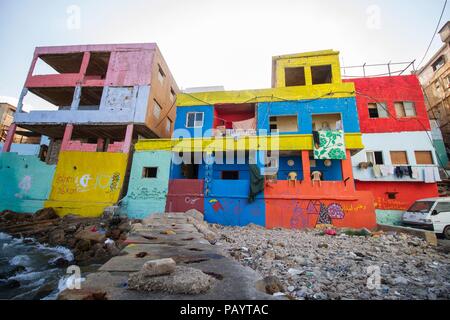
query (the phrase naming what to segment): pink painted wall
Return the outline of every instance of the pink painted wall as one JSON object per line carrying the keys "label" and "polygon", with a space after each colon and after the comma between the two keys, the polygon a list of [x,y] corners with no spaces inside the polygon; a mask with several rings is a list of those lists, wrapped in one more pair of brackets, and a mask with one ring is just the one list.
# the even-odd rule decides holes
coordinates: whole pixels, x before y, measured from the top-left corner
{"label": "pink painted wall", "polygon": [[[38,87],[74,87],[81,84],[83,86],[129,86],[150,85],[153,59],[156,48],[156,43],[150,43],[148,44],[130,44],[108,45],[91,45],[69,46],[41,47],[36,48],[31,66],[26,80],[25,87],[29,88]],[[109,67],[105,80],[97,79],[85,76],[84,72],[87,66],[88,60],[84,61],[79,73],[62,74],[52,75],[37,75],[33,76],[33,71],[37,60],[40,55],[49,54],[59,54],[83,52],[106,52],[111,52]]]}

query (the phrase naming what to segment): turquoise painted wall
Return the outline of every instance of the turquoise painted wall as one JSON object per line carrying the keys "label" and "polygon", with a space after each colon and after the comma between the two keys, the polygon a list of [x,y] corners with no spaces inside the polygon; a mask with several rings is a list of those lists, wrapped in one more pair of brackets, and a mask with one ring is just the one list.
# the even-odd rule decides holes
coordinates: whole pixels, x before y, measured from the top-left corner
{"label": "turquoise painted wall", "polygon": [[443,140],[433,140],[433,143],[435,148],[436,154],[439,160],[439,161],[438,165],[441,167],[446,167],[447,163],[448,165],[449,159],[446,150],[445,145]]}
{"label": "turquoise painted wall", "polygon": [[401,225],[401,221],[402,215],[405,211],[391,210],[378,210],[377,208],[376,213],[376,219],[378,224],[395,225]]}
{"label": "turquoise painted wall", "polygon": [[19,155],[16,153],[0,153],[0,211],[7,210],[26,213],[33,213],[44,207],[44,201],[48,199],[51,190],[52,182],[56,165],[49,165],[39,160],[36,156],[30,155]]}
{"label": "turquoise painted wall", "polygon": [[[162,213],[165,211],[166,199],[170,174],[171,152],[167,151],[143,151],[134,153],[127,194],[121,202],[120,212],[127,215],[132,218],[144,218],[149,215],[156,213]],[[145,167],[157,167],[157,178],[143,178],[143,171]]]}

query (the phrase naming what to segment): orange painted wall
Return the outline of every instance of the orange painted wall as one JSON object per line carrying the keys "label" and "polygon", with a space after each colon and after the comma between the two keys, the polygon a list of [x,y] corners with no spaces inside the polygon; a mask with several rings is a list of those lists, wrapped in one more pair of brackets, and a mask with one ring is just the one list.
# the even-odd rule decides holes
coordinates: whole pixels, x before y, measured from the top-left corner
{"label": "orange painted wall", "polygon": [[[367,191],[373,192],[375,208],[382,210],[406,210],[417,200],[425,198],[438,197],[438,189],[436,183],[428,184],[421,182],[378,182],[368,182],[356,181],[356,190]],[[396,199],[388,199],[388,196],[386,192],[398,192],[396,195]]]}
{"label": "orange painted wall", "polygon": [[367,228],[372,229],[376,227],[376,219],[373,196],[370,192],[360,192],[354,191],[352,182],[346,186],[341,182],[322,182],[322,186],[315,184],[313,187],[311,181],[296,182],[295,186],[287,181],[279,181],[275,184],[266,184],[265,193],[266,217],[266,227],[269,228],[281,227],[298,229],[303,228],[314,228],[319,221],[320,205],[322,204],[326,209],[333,208],[332,212],[336,213],[336,209],[341,210],[341,215],[332,214],[331,221],[334,226],[338,227]]}

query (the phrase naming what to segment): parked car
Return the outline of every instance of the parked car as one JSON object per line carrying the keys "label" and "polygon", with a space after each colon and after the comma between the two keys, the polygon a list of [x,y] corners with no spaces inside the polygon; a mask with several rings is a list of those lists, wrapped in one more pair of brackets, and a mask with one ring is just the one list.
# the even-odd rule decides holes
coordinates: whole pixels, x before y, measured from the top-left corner
{"label": "parked car", "polygon": [[436,233],[444,235],[446,239],[450,239],[450,197],[444,197],[440,198],[431,198],[418,200],[402,215],[402,223],[406,226],[434,231]]}

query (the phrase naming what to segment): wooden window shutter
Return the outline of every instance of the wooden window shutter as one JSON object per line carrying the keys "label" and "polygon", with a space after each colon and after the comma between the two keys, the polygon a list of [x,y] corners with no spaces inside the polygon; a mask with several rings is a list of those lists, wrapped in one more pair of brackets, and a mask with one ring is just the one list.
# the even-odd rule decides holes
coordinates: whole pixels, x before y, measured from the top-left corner
{"label": "wooden window shutter", "polygon": [[415,153],[416,163],[419,165],[430,165],[434,164],[433,161],[432,152],[430,151],[415,151]]}
{"label": "wooden window shutter", "polygon": [[407,165],[408,163],[407,155],[406,151],[391,151],[390,153],[392,165]]}

